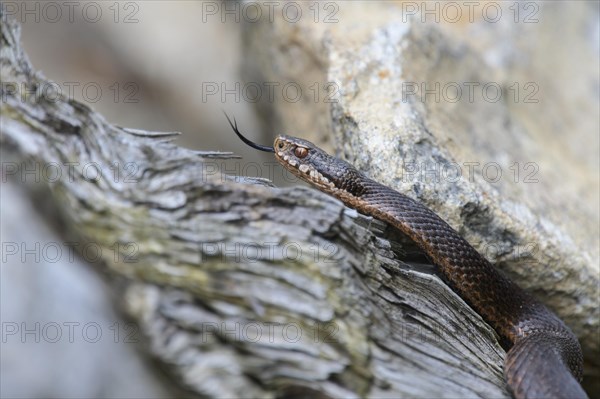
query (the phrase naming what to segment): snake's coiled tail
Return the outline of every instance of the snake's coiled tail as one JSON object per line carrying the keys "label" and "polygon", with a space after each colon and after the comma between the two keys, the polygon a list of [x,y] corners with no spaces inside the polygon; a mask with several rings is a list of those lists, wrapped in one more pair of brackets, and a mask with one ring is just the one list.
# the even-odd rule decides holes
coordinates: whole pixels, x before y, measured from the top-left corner
{"label": "snake's coiled tail", "polygon": [[517,399],[528,398],[583,399],[587,397],[579,383],[582,377],[582,353],[578,340],[567,326],[551,311],[500,273],[461,236],[429,208],[394,190],[368,178],[346,162],[329,155],[308,141],[288,136],[277,136],[273,147],[260,146],[244,138],[234,124],[230,121],[232,128],[247,143],[257,149],[274,153],[277,160],[287,169],[303,180],[312,184],[321,190],[339,199],[347,205],[363,213],[387,222],[411,238],[434,262],[456,292],[480,314],[499,334],[505,347],[510,348],[506,356],[504,372],[508,385]]}

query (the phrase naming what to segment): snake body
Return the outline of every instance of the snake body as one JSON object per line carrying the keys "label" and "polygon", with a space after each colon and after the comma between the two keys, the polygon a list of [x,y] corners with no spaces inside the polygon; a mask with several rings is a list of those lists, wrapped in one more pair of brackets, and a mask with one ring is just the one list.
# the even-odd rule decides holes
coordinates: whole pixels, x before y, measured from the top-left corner
{"label": "snake body", "polygon": [[516,398],[567,398],[571,399],[588,398],[581,386],[583,357],[578,340],[568,327],[550,310],[499,272],[449,225],[430,209],[410,198],[369,178],[348,163],[328,154],[309,141],[282,135],[276,138],[273,147],[260,146],[249,141],[238,132],[237,125],[232,125],[238,136],[248,144],[260,150],[274,152],[276,159],[288,170],[298,177],[360,212],[386,222],[411,238],[431,259],[456,292],[495,329],[501,339],[501,343],[508,351],[505,359],[504,372],[508,386]]}

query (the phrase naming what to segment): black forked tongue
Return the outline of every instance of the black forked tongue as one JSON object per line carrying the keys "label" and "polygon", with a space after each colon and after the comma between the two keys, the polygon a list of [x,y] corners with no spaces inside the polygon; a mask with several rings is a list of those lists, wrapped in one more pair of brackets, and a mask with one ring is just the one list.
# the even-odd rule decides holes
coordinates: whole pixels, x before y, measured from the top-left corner
{"label": "black forked tongue", "polygon": [[248,139],[241,134],[237,126],[237,121],[236,123],[235,117],[233,123],[232,122],[228,115],[227,115],[224,110],[223,112],[227,119],[230,125],[239,138],[246,144],[251,147],[261,151],[270,152],[274,153],[275,152],[273,147],[260,145],[253,142]]}

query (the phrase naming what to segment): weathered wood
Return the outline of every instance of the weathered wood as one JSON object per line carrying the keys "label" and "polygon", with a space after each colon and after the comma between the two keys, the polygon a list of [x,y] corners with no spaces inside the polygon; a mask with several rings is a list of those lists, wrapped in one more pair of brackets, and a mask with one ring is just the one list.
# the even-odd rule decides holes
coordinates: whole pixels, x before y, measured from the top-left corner
{"label": "weathered wood", "polygon": [[[3,153],[10,152],[25,164],[59,167],[63,176],[48,183],[59,208],[73,231],[107,249],[105,261],[112,273],[128,281],[121,300],[149,338],[151,352],[167,364],[189,389],[211,396],[275,397],[293,393],[319,393],[334,397],[370,396],[451,397],[508,397],[502,375],[503,353],[491,328],[436,276],[412,244],[382,223],[360,215],[316,190],[301,188],[279,189],[263,180],[228,176],[217,170],[213,158],[231,159],[232,153],[196,152],[169,143],[174,134],[125,129],[110,124],[84,104],[64,98],[26,94],[45,83],[45,78],[33,70],[19,45],[19,27],[11,21],[2,24],[1,52],[2,104],[1,144]],[[120,257],[111,256],[116,242]]]}

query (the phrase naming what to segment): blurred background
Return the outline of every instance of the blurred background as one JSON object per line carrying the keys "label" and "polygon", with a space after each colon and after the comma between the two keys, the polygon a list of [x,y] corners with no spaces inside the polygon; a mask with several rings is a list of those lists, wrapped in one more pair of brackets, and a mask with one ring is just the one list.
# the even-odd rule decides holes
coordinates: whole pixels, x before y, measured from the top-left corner
{"label": "blurred background", "polygon": [[[247,71],[243,67],[246,55],[244,21],[237,19],[236,2],[204,1],[146,1],[60,2],[9,1],[3,3],[5,13],[22,24],[22,44],[34,68],[56,83],[63,93],[92,107],[110,122],[121,126],[156,131],[181,131],[177,144],[199,150],[232,151],[256,162],[268,162],[268,156],[247,149],[232,133],[222,114],[221,109],[236,117],[242,132],[265,145],[280,131],[270,131],[264,113],[251,101],[253,86],[247,86]],[[21,202],[20,188],[2,184],[2,241],[17,243],[32,251],[18,264],[2,261],[1,284],[2,346],[0,393],[5,398],[59,397],[85,397],[154,398],[190,395],[175,385],[143,351],[144,341],[136,326],[120,315],[103,276],[77,257],[68,262],[56,263],[46,261],[52,256],[39,256],[43,251],[54,252],[55,230],[61,226],[48,226],[45,215],[53,209],[40,209],[40,203]],[[445,28],[475,47],[491,46],[494,35],[477,37],[469,23],[450,24]],[[597,22],[580,28],[600,46],[596,6],[588,11]],[[597,139],[581,150],[587,157],[598,152]],[[301,103],[285,105],[300,118],[304,108]],[[275,183],[279,185],[300,184],[275,174]],[[243,171],[232,169],[231,174],[256,175],[255,169]],[[384,2],[388,7],[401,7],[402,2]],[[502,51],[497,51],[498,58],[486,61],[502,63]],[[507,36],[513,35],[509,28],[497,26]],[[597,96],[597,82],[589,82]],[[317,136],[328,132],[310,132]],[[224,13],[228,6],[233,14]]]}
{"label": "blurred background", "polygon": [[[258,126],[250,103],[234,93],[237,85],[244,85],[240,75],[241,45],[241,24],[233,14],[223,20],[220,15],[208,14],[209,6],[221,7],[221,2],[174,1],[148,1],[144,2],[80,2],[75,5],[73,23],[69,21],[66,7],[61,7],[62,17],[52,23],[47,16],[55,11],[40,3],[25,2],[16,6],[19,13],[39,7],[41,17],[37,23],[32,15],[24,15],[22,38],[23,46],[35,68],[59,85],[63,91],[101,113],[112,123],[123,126],[158,131],[178,131],[183,133],[179,144],[190,148],[232,151],[242,151],[244,147],[228,133],[221,109],[226,109],[251,134]],[[221,85],[230,90],[225,103],[221,102]],[[219,94],[211,94],[216,84]]]}

